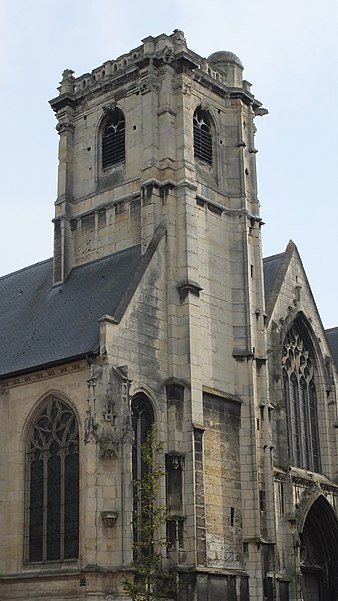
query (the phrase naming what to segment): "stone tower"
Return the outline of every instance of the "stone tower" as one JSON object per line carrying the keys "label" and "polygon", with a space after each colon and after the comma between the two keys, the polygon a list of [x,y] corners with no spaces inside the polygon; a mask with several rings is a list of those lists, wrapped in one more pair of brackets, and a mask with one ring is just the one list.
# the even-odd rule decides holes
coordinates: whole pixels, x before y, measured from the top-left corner
{"label": "stone tower", "polygon": [[[64,71],[58,97],[51,101],[60,135],[58,191],[55,215],[54,285],[63,283],[73,268],[140,244],[142,256],[156,246],[158,272],[148,284],[160,288],[155,307],[144,306],[144,311],[162,311],[155,324],[138,311],[138,329],[153,331],[151,359],[141,348],[129,355],[122,350],[128,331],[116,315],[111,324],[101,325],[107,362],[115,368],[127,363],[132,382],[147,383],[153,394],[158,431],[167,443],[166,451],[174,463],[184,457],[184,469],[179,484],[179,507],[175,507],[179,542],[170,560],[180,568],[182,599],[192,599],[196,590],[198,600],[223,598],[228,590],[229,599],[243,598],[261,599],[272,559],[273,521],[273,499],[271,469],[270,411],[267,400],[264,298],[263,294],[259,204],[257,196],[254,116],[266,113],[250,91],[250,84],[242,78],[243,66],[235,54],[221,50],[204,59],[187,48],[183,32],[176,30],[171,36],[146,37],[141,46],[75,79],[72,70]],[[124,550],[131,544],[126,533],[120,532]],[[128,564],[128,550],[119,562]]]}
{"label": "stone tower", "polygon": [[255,165],[254,116],[266,114],[242,77],[243,65],[232,52],[216,52],[206,59],[189,50],[181,30],[172,34],[146,38],[140,47],[77,78],[70,69],[64,72],[58,97],[51,101],[60,133],[58,195],[56,202],[54,257],[0,278],[0,599],[7,600],[129,601],[124,581],[133,584],[142,530],[132,516],[144,518],[144,498],[135,484],[146,472],[142,443],[155,425],[158,502],[168,513],[153,533],[148,522],[149,545],[157,557],[161,583],[171,569],[178,585],[175,601],[327,601],[338,599],[338,436],[337,431],[338,327],[325,332],[296,246],[290,241],[285,251],[262,260]]}

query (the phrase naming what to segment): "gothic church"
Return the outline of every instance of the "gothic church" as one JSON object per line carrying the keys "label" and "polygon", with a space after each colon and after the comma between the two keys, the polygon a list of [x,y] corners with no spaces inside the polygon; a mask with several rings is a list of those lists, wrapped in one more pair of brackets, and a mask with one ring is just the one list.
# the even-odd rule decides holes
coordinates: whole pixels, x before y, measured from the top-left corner
{"label": "gothic church", "polygon": [[296,246],[290,241],[284,253],[261,259],[261,221],[256,179],[255,117],[267,113],[252,92],[237,55],[220,50],[206,59],[188,49],[183,32],[175,30],[173,34],[145,38],[137,48],[79,77],[65,69],[57,96],[50,103],[58,121],[59,147],[58,187],[54,223],[54,257],[0,278],[0,493],[0,601],[116,601],[128,600],[122,586],[127,573],[132,577],[133,539],[133,479],[142,468],[141,445],[153,423],[164,446],[162,461],[166,474],[161,483],[159,503],[165,503],[170,517],[165,562],[178,575],[178,601],[332,601],[338,599],[338,476],[337,399],[338,329],[324,330]]}

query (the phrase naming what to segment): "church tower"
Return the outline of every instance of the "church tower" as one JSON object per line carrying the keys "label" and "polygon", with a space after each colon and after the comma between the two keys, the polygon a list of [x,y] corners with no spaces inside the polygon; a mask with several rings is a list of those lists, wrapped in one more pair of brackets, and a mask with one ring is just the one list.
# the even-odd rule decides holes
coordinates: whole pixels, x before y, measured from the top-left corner
{"label": "church tower", "polygon": [[[173,34],[145,38],[139,47],[77,78],[71,70],[64,70],[58,96],[50,102],[58,120],[59,146],[58,196],[55,205],[54,286],[63,286],[73,269],[138,246],[141,258],[150,257],[138,286],[129,296],[126,310],[114,316],[102,316],[99,363],[116,371],[127,365],[133,399],[149,397],[159,437],[166,442],[167,508],[175,524],[168,557],[180,575],[180,600],[261,600],[270,588],[269,574],[273,567],[274,526],[271,455],[270,409],[268,402],[266,367],[265,316],[260,233],[261,223],[256,179],[255,116],[267,113],[251,92],[251,85],[242,78],[243,67],[237,55],[222,50],[205,59],[188,49],[183,32],[175,30]],[[131,484],[127,477],[116,491],[127,499],[123,508],[117,499],[120,515],[116,525],[120,546],[114,555],[115,567],[127,566],[131,556],[131,542],[128,520],[132,509]],[[114,468],[118,474],[129,473],[121,461]],[[112,558],[100,561],[111,566]]]}
{"label": "church tower", "polygon": [[[144,39],[140,46],[80,77],[65,69],[57,97],[51,101],[60,138],[54,257],[0,278],[0,490],[0,599],[15,601],[67,601],[132,601],[131,586],[145,588],[144,567],[156,564],[156,579],[147,588],[157,597],[171,586],[169,601],[330,601],[338,598],[338,413],[337,404],[338,328],[324,330],[298,250],[291,240],[284,252],[261,260],[261,222],[256,180],[255,117],[267,113],[253,95],[239,58],[229,51],[218,51],[206,59],[189,50],[181,30]],[[145,509],[144,477],[153,475],[150,495],[156,493]],[[149,434],[151,438],[152,473],[143,452]]]}

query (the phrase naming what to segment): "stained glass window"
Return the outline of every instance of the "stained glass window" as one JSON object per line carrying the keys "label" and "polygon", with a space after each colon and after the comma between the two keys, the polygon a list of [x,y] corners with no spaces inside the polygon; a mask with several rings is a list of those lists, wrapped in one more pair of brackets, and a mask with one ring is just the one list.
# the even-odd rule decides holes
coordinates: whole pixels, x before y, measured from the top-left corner
{"label": "stained glass window", "polygon": [[316,389],[314,379],[314,368],[312,355],[300,332],[294,323],[284,340],[282,361],[283,381],[283,389],[287,412],[288,424],[288,443],[290,460],[294,466],[320,472],[320,462]]}
{"label": "stained glass window", "polygon": [[51,397],[37,416],[30,429],[26,453],[27,495],[27,517],[28,521],[26,533],[27,540],[26,549],[28,562],[60,561],[77,558],[79,549],[79,438],[77,421],[73,411],[66,403],[55,397]]}
{"label": "stained glass window", "polygon": [[[145,442],[154,422],[154,414],[150,403],[145,395],[141,394],[134,397],[132,401],[132,419],[134,438],[132,459],[133,479],[134,482],[141,480],[149,468],[148,464],[145,463],[142,458],[142,447]],[[143,516],[142,499],[136,486],[134,486],[134,492],[133,507],[134,515]],[[134,523],[133,531],[135,548],[140,549],[141,545],[136,543],[141,543],[141,535]],[[136,555],[140,554],[139,550]],[[147,515],[144,519],[148,519]]]}

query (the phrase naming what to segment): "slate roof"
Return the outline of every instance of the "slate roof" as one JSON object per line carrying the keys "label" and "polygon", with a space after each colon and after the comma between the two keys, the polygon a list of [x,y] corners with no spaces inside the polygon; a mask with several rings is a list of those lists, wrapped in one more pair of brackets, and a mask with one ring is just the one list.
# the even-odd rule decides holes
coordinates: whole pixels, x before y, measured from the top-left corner
{"label": "slate roof", "polygon": [[129,289],[135,287],[139,278],[145,255],[141,256],[141,246],[137,245],[99,260],[79,266],[73,269],[63,284],[53,287],[52,280],[52,258],[0,278],[0,378],[6,374],[15,373],[82,356],[99,348],[99,326],[98,321],[105,313],[113,316],[121,311],[121,304]]}
{"label": "slate roof", "polygon": [[285,254],[284,252],[278,254],[267,257],[263,259],[264,280],[265,288],[265,300],[267,300],[273,288],[276,278],[278,272],[284,260]]}
{"label": "slate roof", "polygon": [[335,363],[338,368],[338,327],[335,327],[328,329],[325,331],[330,348],[335,361]]}
{"label": "slate roof", "polygon": [[[53,260],[49,259],[0,278],[0,378],[13,374],[77,358],[99,349],[99,319],[107,313],[119,321],[148,264],[166,228],[160,226],[145,254],[141,256],[141,246],[137,245],[101,259],[74,268],[63,284],[53,287]],[[285,253],[280,253],[263,259],[266,301],[268,301],[285,260]],[[335,362],[338,368],[338,327],[325,330]]]}

